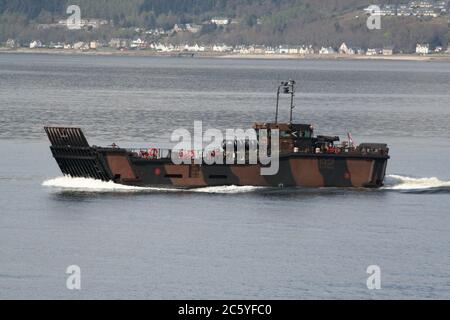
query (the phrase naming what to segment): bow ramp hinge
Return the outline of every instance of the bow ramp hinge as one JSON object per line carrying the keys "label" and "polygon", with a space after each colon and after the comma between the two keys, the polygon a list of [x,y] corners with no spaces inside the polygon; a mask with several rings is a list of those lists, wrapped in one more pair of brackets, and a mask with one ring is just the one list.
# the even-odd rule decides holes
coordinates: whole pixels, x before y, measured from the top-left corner
{"label": "bow ramp hinge", "polygon": [[80,128],[60,127],[45,127],[45,130],[50,141],[54,147],[68,147],[66,146],[75,147],[90,147],[81,129]]}

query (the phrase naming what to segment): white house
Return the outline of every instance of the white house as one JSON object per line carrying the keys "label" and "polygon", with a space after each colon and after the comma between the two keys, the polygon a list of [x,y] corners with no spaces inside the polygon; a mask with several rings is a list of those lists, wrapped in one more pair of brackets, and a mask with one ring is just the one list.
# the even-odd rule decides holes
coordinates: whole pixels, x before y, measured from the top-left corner
{"label": "white house", "polygon": [[429,8],[433,7],[433,4],[429,1],[424,0],[421,0],[417,1],[412,1],[410,2],[410,6],[413,8]]}
{"label": "white house", "polygon": [[330,54],[334,54],[337,52],[333,49],[335,48],[329,47],[323,47],[319,50],[319,54],[323,55]]}
{"label": "white house", "polygon": [[299,54],[303,55],[314,54],[314,50],[312,46],[312,45],[308,46],[301,46],[298,51]]}
{"label": "white house", "polygon": [[383,53],[383,49],[379,48],[368,48],[366,54],[368,56],[381,55]]}
{"label": "white house", "polygon": [[145,47],[147,43],[143,40],[140,38],[136,38],[138,39],[134,39],[131,43],[130,48],[133,49],[140,49]]}
{"label": "white house", "polygon": [[405,5],[400,5],[397,10],[397,16],[411,16],[413,15],[413,11],[409,6]]}
{"label": "white house", "polygon": [[214,45],[213,47],[213,51],[216,52],[230,52],[234,49],[233,48],[224,44],[220,44],[222,45]]}
{"label": "white house", "polygon": [[419,17],[422,16],[434,17],[434,18],[438,16],[438,12],[437,14],[433,9],[423,8],[418,8],[414,13],[414,15],[419,16]]}
{"label": "white house", "polygon": [[18,46],[17,42],[13,39],[8,39],[6,42],[6,47],[12,49],[17,48],[15,47],[19,47]]}
{"label": "white house", "polygon": [[355,49],[351,47],[347,46],[346,42],[342,43],[338,50],[339,54],[343,54],[352,55],[357,53]]}
{"label": "white house", "polygon": [[226,25],[230,24],[230,20],[229,18],[221,17],[215,17],[211,19],[210,22],[217,25]]}
{"label": "white house", "polygon": [[174,46],[170,44],[166,46],[165,44],[159,43],[155,45],[153,45],[153,47],[156,51],[163,52],[170,52],[175,50]]}
{"label": "white house", "polygon": [[382,7],[380,11],[380,15],[385,16],[395,16],[397,11],[395,5],[386,5]]}
{"label": "white house", "polygon": [[155,28],[157,29],[152,29],[145,31],[146,34],[159,36],[160,35],[168,35],[169,32],[164,30],[165,29],[159,28]]}
{"label": "white house", "polygon": [[197,33],[201,31],[202,27],[201,25],[191,24],[186,24],[186,31],[190,32],[191,33]]}
{"label": "white house", "polygon": [[54,44],[56,43],[51,43],[49,46],[49,48],[54,49],[63,49],[64,47],[61,43],[57,42],[59,43]]}
{"label": "white house", "polygon": [[387,46],[389,47],[384,47],[382,51],[382,54],[385,56],[389,56],[393,55],[394,51],[394,47],[392,46]]}
{"label": "white house", "polygon": [[425,55],[430,53],[430,49],[429,44],[417,44],[416,47],[416,53],[421,55]]}
{"label": "white house", "polygon": [[363,48],[359,47],[353,47],[352,49],[355,53],[356,54],[361,55],[365,54],[365,50]]}
{"label": "white house", "polygon": [[278,50],[277,50],[279,54],[288,54],[289,52],[289,47],[287,46],[279,46]]}
{"label": "white house", "polygon": [[73,49],[78,50],[88,50],[89,48],[89,44],[88,44],[84,42],[78,42],[73,45]]}
{"label": "white house", "polygon": [[101,26],[107,25],[109,23],[107,20],[101,19],[82,19],[81,22],[81,27],[86,28],[90,28],[97,29]]}
{"label": "white house", "polygon": [[364,50],[362,48],[358,47],[352,47],[348,46],[345,42],[343,43],[342,43],[338,50],[339,54],[354,55],[359,54],[357,55],[364,54]]}
{"label": "white house", "polygon": [[236,46],[234,47],[232,52],[235,53],[242,53],[241,50],[245,47],[241,45],[240,46]]}
{"label": "white house", "polygon": [[109,46],[113,48],[119,49],[122,48],[127,47],[130,45],[130,41],[128,39],[116,38],[112,38],[109,43]]}
{"label": "white house", "polygon": [[265,54],[266,52],[266,47],[262,45],[255,45],[257,46],[253,46],[253,52],[256,54]]}
{"label": "white house", "polygon": [[288,54],[297,54],[299,53],[299,49],[296,47],[288,47]]}
{"label": "white house", "polygon": [[204,52],[206,50],[204,46],[200,46],[197,44],[193,45],[195,46],[191,46],[187,44],[183,47],[183,51],[194,52]]}
{"label": "white house", "polygon": [[266,47],[265,52],[265,54],[275,54],[276,52],[275,48],[271,47]]}
{"label": "white house", "polygon": [[30,50],[31,49],[40,48],[42,47],[42,45],[41,41],[37,40],[32,41],[29,45]]}
{"label": "white house", "polygon": [[91,41],[89,44],[89,48],[93,50],[96,50],[99,46],[98,42],[96,41]]}
{"label": "white house", "polygon": [[240,53],[243,54],[250,54],[251,52],[250,47],[246,46],[244,46],[240,49]]}

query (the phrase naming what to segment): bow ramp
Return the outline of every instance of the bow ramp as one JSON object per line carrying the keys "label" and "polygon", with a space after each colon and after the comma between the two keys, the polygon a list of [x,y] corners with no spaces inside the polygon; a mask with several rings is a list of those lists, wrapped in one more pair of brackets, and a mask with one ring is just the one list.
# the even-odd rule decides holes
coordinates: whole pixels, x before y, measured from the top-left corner
{"label": "bow ramp", "polygon": [[52,145],[50,148],[57,163],[64,175],[74,177],[91,178],[106,181],[112,180],[112,175],[106,163],[103,155],[99,153],[96,147],[91,147],[80,128],[62,127],[45,127],[46,133]]}

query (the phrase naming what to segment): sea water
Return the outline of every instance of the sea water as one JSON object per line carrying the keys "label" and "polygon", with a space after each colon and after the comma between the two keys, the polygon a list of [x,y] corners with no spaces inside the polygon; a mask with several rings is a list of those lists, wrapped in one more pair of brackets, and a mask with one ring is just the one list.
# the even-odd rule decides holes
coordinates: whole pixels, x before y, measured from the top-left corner
{"label": "sea water", "polygon": [[[350,298],[364,299],[419,298],[450,298],[450,64],[446,62],[245,60],[133,57],[115,57],[0,54],[0,298],[115,299],[143,298],[268,299]],[[351,132],[356,143],[367,142],[389,143],[392,157],[388,164],[385,186],[377,190],[333,188],[329,189],[267,188],[227,186],[180,190],[169,188],[139,188],[86,179],[63,177],[53,158],[43,129],[44,125],[81,126],[91,144],[109,145],[114,142],[122,147],[149,147],[167,142],[172,131],[179,128],[193,129],[194,120],[202,120],[204,128],[248,128],[256,121],[270,121],[274,119],[275,91],[279,81],[291,78],[297,80],[295,121],[313,124],[318,134],[341,135]],[[66,269],[73,264],[81,269],[81,290],[68,290]],[[381,290],[368,290],[366,269],[374,264],[381,269]],[[282,120],[288,119],[288,101],[283,100],[280,108]]]}

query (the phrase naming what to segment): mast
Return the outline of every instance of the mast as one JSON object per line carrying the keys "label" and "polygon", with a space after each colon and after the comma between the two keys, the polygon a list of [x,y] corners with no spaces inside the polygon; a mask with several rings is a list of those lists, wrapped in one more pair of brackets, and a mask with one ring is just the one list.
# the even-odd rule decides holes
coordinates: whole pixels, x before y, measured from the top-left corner
{"label": "mast", "polygon": [[291,96],[290,103],[290,118],[289,122],[291,125],[293,118],[293,109],[295,108],[294,104],[295,88],[295,83],[297,83],[293,80],[287,80],[289,81],[284,81],[278,86],[277,95],[276,110],[275,121],[276,125],[278,122],[279,106],[280,94],[288,94]]}
{"label": "mast", "polygon": [[278,116],[279,106],[279,102],[280,94],[281,86],[278,86],[277,95],[276,109],[275,122],[276,123],[278,123]]}

